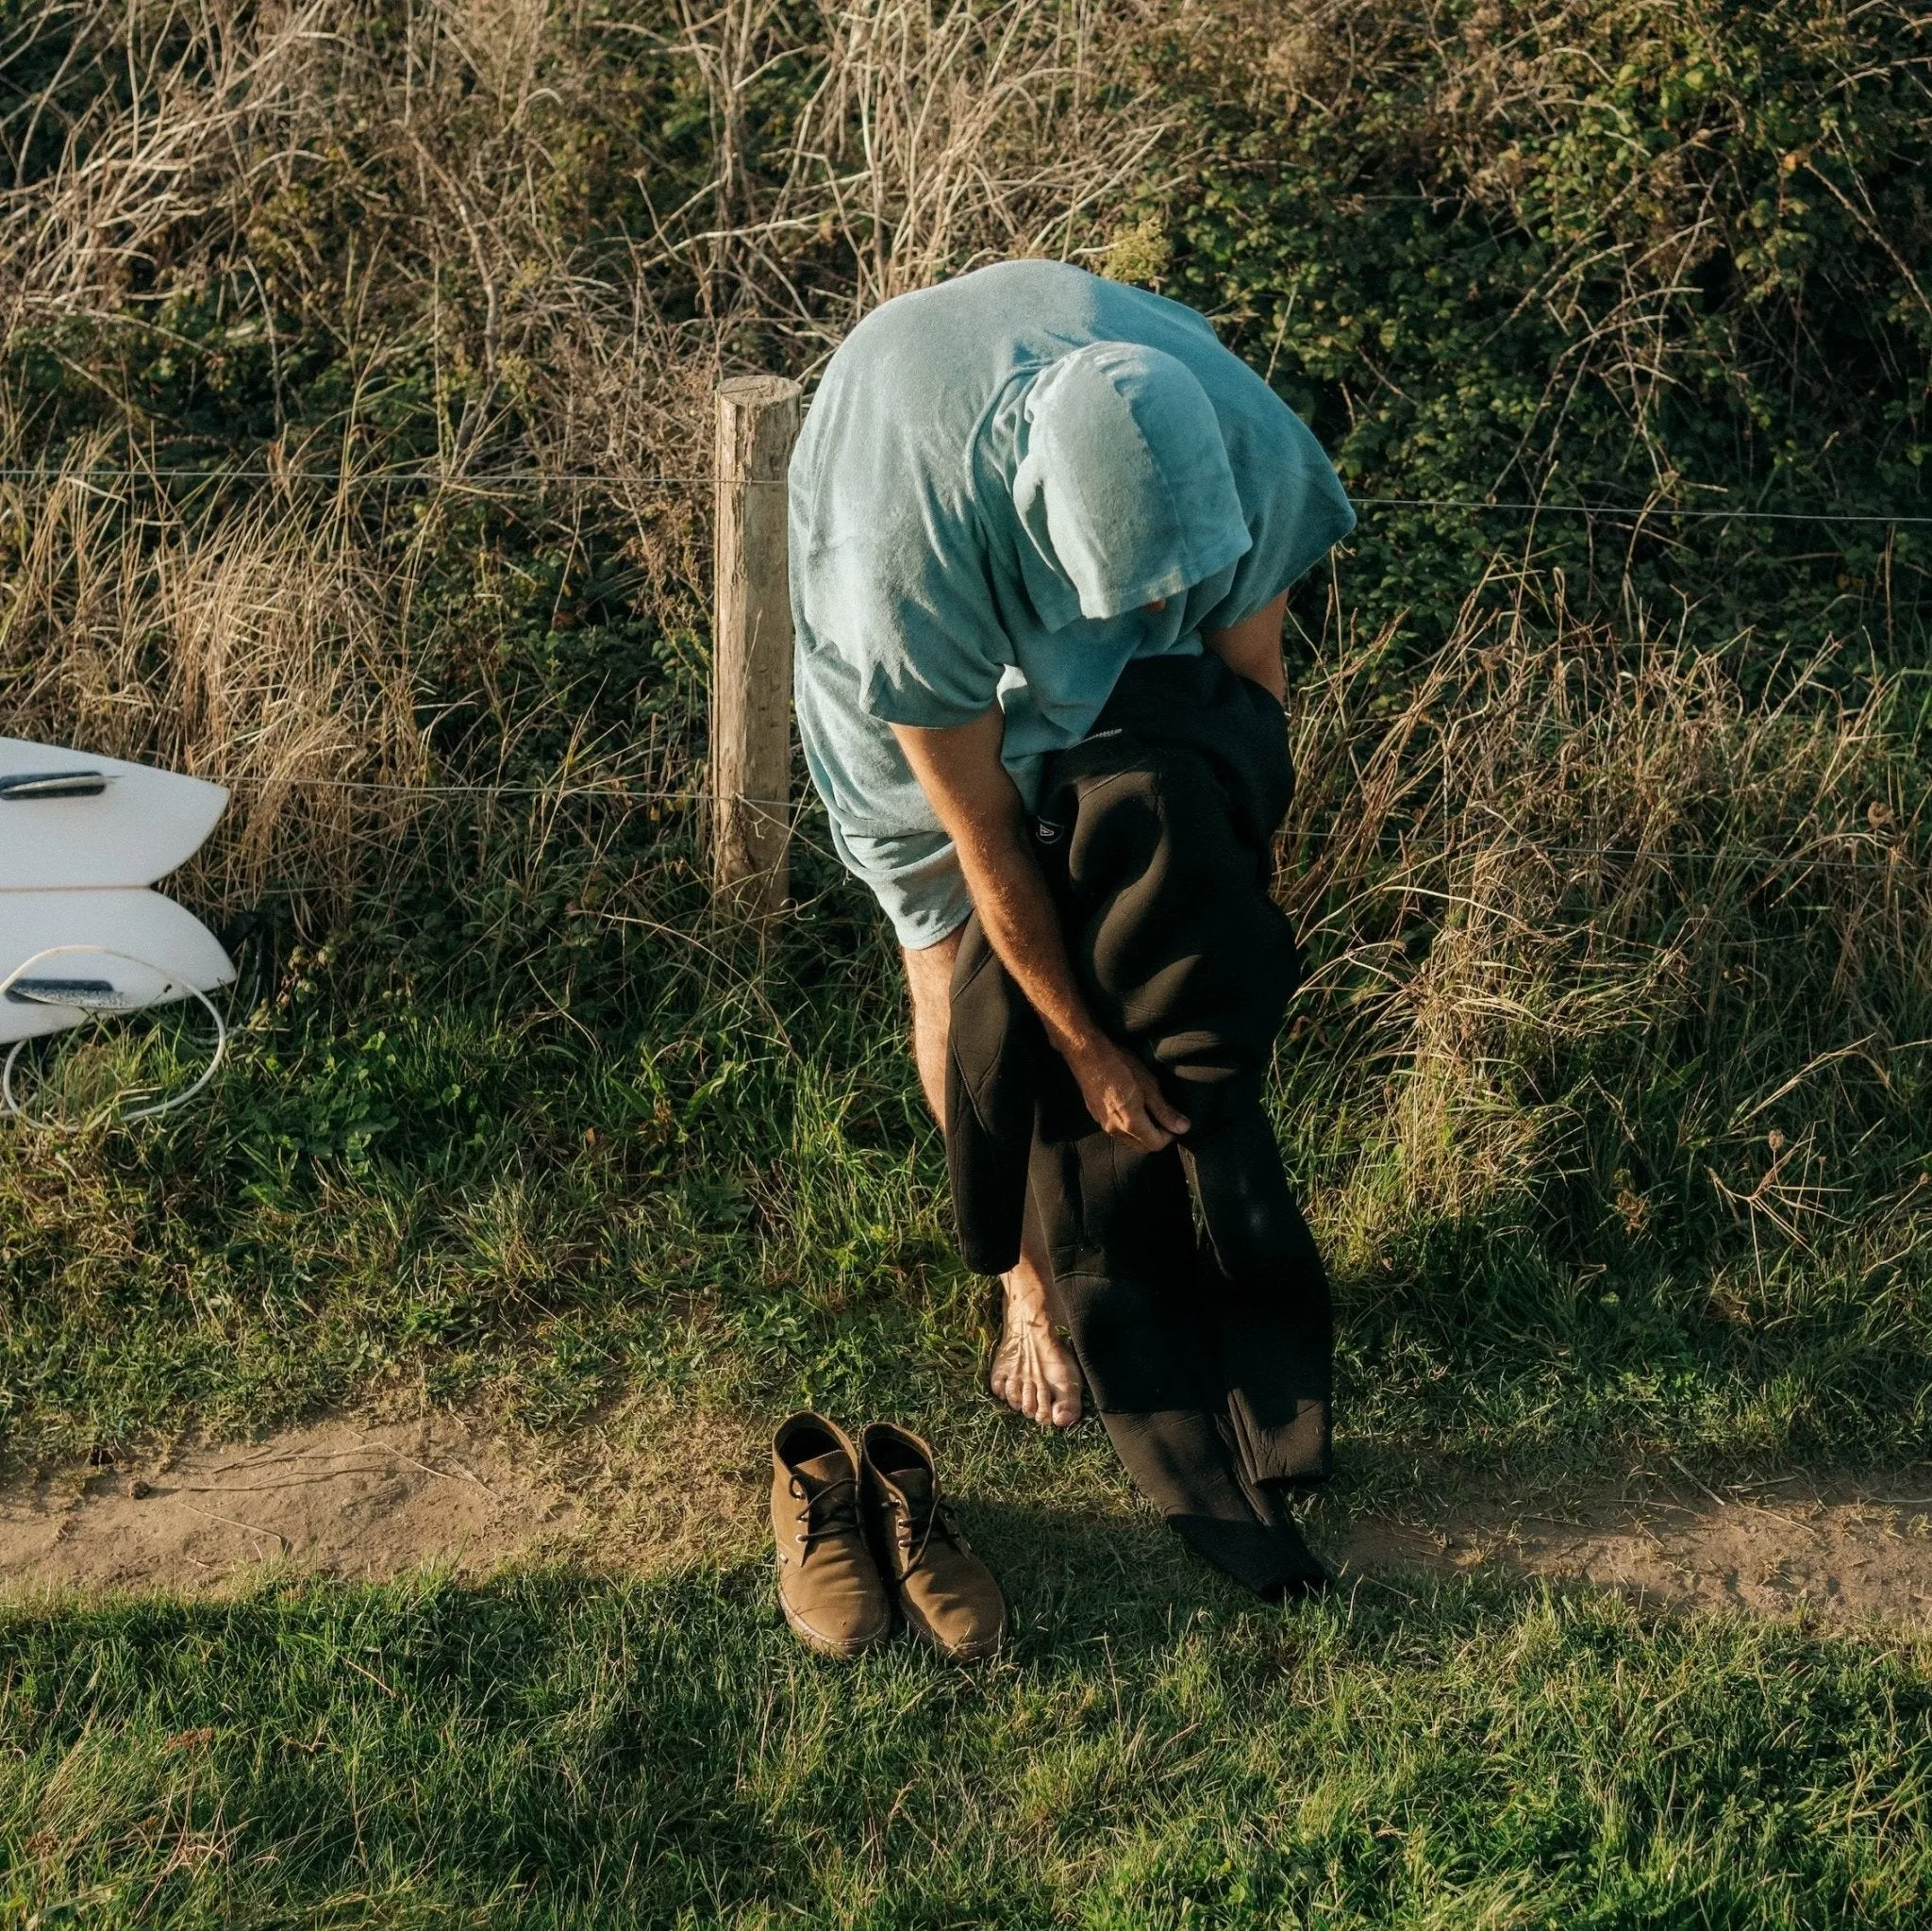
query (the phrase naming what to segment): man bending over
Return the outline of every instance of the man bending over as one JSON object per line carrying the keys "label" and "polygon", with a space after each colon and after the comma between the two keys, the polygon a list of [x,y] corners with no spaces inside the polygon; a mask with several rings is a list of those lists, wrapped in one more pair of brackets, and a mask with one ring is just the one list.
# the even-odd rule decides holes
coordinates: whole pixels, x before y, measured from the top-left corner
{"label": "man bending over", "polygon": [[[1001,263],[886,304],[857,327],[829,362],[791,463],[790,536],[799,730],[840,857],[877,896],[904,949],[919,1078],[943,1124],[950,977],[971,913],[1071,1072],[1094,1123],[1123,1142],[1155,1153],[1190,1129],[1149,1067],[1101,1030],[1082,995],[1028,826],[1046,759],[1087,736],[1130,662],[1209,652],[1278,700],[1284,695],[1281,630],[1287,588],[1353,526],[1354,515],[1323,451],[1298,417],[1187,308],[1056,262]],[[994,1393],[1038,1423],[1064,1428],[1080,1417],[1080,1373],[1053,1326],[1050,1264],[1030,1224],[1018,1262],[1005,1276],[1005,1323],[991,1379]]]}

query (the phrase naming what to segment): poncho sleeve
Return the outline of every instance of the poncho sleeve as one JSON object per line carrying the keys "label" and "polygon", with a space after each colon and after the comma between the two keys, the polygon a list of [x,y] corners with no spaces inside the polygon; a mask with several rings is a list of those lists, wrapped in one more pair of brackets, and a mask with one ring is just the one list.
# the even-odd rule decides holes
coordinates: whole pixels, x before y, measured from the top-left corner
{"label": "poncho sleeve", "polygon": [[1209,628],[1228,628],[1257,611],[1294,582],[1355,527],[1356,516],[1335,471],[1314,435],[1292,410],[1250,372],[1252,387],[1236,433],[1229,437],[1235,471],[1253,543],[1237,564],[1229,591],[1205,621]]}
{"label": "poncho sleeve", "polygon": [[802,612],[813,634],[852,666],[864,712],[886,723],[939,729],[971,723],[993,706],[1002,672],[1012,659],[1012,647],[999,624],[985,548],[966,483],[922,476],[918,466],[881,460],[857,475],[834,473],[816,479],[799,573]]}

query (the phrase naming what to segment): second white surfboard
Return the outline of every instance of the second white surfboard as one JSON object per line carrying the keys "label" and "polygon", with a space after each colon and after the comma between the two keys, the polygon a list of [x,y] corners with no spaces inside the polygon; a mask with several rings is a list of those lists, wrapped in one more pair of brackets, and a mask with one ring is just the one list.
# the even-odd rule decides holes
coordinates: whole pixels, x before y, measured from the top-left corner
{"label": "second white surfboard", "polygon": [[96,1012],[118,1012],[187,997],[189,987],[204,992],[233,980],[234,969],[216,937],[184,908],[158,893],[139,889],[0,891],[0,1044],[62,1030]]}

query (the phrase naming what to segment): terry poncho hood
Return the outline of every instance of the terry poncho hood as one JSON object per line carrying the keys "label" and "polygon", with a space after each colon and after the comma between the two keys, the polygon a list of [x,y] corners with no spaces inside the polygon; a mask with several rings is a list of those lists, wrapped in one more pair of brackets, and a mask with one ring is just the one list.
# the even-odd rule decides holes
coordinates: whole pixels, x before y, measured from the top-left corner
{"label": "terry poncho hood", "polygon": [[1252,541],[1214,408],[1198,378],[1178,358],[1152,346],[1102,341],[1065,356],[1041,372],[1024,404],[1024,453],[1014,476],[1012,501],[1026,539],[1021,561],[1041,622],[1056,630],[1077,618],[1110,619],[1180,593],[1228,567],[1250,549]]}

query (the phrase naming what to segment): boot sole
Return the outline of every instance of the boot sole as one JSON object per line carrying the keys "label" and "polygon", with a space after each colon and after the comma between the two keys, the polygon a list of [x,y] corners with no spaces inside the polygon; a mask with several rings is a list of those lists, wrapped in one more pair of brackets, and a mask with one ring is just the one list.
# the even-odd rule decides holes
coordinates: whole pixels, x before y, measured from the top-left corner
{"label": "boot sole", "polygon": [[807,1647],[821,1656],[836,1660],[849,1660],[884,1646],[891,1633],[890,1621],[877,1635],[842,1641],[825,1637],[815,1631],[795,1613],[780,1593],[778,1602],[784,1621],[796,1638]]}

